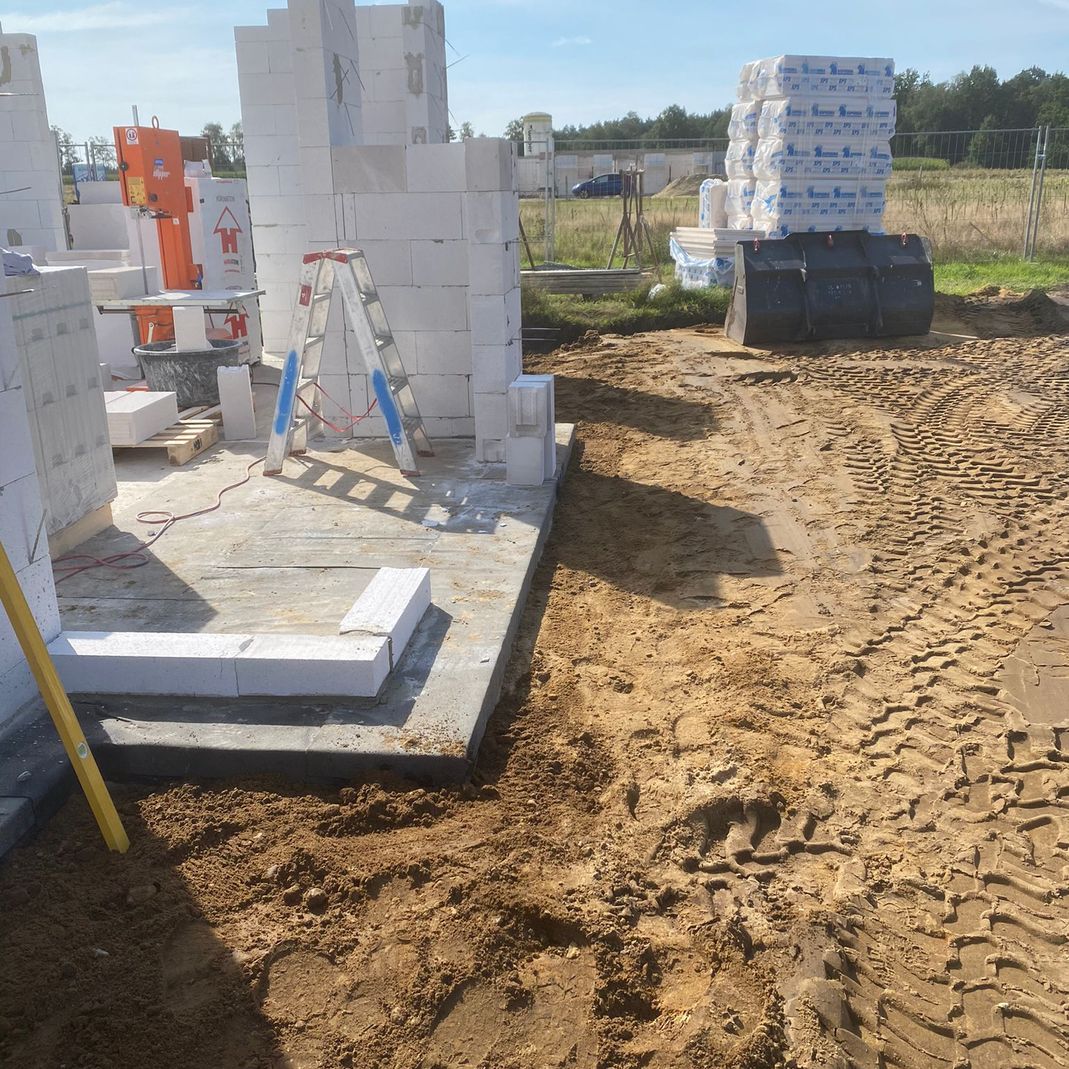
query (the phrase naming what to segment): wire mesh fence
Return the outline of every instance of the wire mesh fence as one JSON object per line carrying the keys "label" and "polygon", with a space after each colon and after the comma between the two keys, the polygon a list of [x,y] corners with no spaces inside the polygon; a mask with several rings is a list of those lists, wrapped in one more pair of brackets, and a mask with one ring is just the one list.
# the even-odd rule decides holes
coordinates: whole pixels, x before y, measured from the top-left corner
{"label": "wire mesh fence", "polygon": [[[1069,127],[1038,127],[1007,130],[927,131],[897,133],[890,142],[895,165],[887,188],[886,230],[919,232],[930,238],[939,257],[977,259],[1028,251],[1044,257],[1069,255]],[[671,178],[692,174],[722,174],[727,138],[666,139],[626,141],[558,140],[555,145],[556,167],[569,157],[596,173],[642,164],[655,153],[668,158]],[[115,148],[111,137],[101,136],[59,145],[64,173],[78,180],[116,178]],[[219,177],[242,177],[246,174],[244,142],[225,138],[211,141],[212,168]],[[540,224],[527,212],[530,241],[539,243],[559,229],[552,224],[557,194],[541,198],[546,219]]]}

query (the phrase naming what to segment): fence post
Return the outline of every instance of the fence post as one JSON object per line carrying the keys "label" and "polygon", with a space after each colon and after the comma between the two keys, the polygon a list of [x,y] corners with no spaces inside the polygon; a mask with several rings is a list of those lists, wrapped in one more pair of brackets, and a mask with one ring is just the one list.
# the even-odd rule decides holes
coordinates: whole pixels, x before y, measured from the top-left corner
{"label": "fence post", "polygon": [[1038,187],[1036,199],[1036,208],[1030,254],[1030,259],[1034,260],[1037,254],[1041,215],[1045,186],[1045,176],[1049,151],[1050,133],[1051,128],[1049,124],[1044,129],[1043,150],[1040,162],[1040,169]]}
{"label": "fence post", "polygon": [[1025,234],[1023,253],[1023,258],[1027,260],[1035,260],[1043,195],[1050,134],[1050,124],[1036,128],[1036,149]]}

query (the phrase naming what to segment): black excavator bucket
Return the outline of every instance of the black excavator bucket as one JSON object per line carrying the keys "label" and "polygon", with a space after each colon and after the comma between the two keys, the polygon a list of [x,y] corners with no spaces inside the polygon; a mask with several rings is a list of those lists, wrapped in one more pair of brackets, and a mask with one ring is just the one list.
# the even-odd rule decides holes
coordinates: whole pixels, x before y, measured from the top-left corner
{"label": "black excavator bucket", "polygon": [[736,247],[736,271],[733,295],[726,322],[726,334],[744,345],[829,339],[927,334],[934,314],[934,280],[930,247],[927,240],[916,235],[874,235],[861,231],[792,234],[783,239],[740,242]]}

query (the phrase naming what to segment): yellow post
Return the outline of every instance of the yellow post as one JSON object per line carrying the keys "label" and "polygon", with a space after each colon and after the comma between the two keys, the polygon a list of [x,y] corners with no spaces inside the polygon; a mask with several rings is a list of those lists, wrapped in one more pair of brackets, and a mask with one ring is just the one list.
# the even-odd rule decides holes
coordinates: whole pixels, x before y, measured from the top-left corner
{"label": "yellow post", "polygon": [[129,840],[52,661],[39,628],[26,600],[4,547],[0,543],[0,600],[31,669],[105,841],[111,850],[125,853],[129,846]]}

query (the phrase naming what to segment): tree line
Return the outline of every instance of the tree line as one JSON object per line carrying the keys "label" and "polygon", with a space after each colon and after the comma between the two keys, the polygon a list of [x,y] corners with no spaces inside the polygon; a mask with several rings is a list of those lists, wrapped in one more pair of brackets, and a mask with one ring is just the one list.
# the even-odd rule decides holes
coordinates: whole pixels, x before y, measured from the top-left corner
{"label": "tree line", "polygon": [[[108,177],[112,177],[117,165],[115,146],[113,138],[105,135],[97,135],[80,142],[60,127],[53,125],[51,128],[56,136],[63,175],[73,176],[75,164],[88,164],[102,170]],[[205,123],[199,135],[210,143],[213,170],[216,175],[224,175],[228,172],[245,173],[244,140],[240,121],[226,129],[218,122]]]}
{"label": "tree line", "polygon": [[[1034,138],[997,135],[993,131],[1026,130],[1045,125],[1067,129],[1052,145],[1052,165],[1069,167],[1069,76],[1032,67],[1004,81],[991,66],[977,66],[941,83],[911,67],[896,75],[897,127],[900,145],[909,145],[909,154],[944,159],[950,164],[969,163],[986,166],[1022,166],[1030,163],[1028,152],[1034,150]],[[634,110],[619,118],[584,124],[569,124],[554,129],[556,141],[598,143],[637,142],[651,149],[681,147],[679,142],[727,139],[731,105],[705,113],[691,112],[675,103],[654,116],[643,118]],[[518,118],[507,126],[504,137],[523,142],[522,122]]]}

